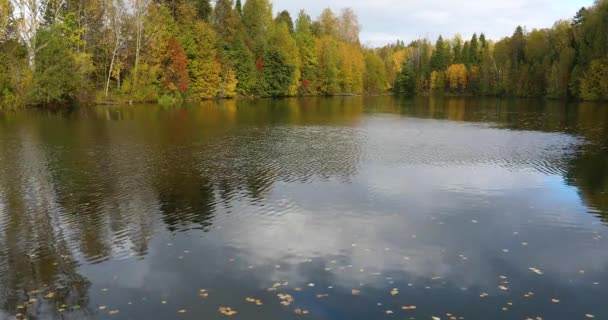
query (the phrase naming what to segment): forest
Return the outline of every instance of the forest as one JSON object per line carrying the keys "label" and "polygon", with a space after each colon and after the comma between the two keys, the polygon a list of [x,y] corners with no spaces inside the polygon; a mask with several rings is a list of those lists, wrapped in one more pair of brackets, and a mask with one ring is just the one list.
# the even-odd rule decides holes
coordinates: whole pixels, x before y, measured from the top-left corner
{"label": "forest", "polygon": [[348,7],[338,12],[327,9],[314,19],[302,9],[294,19],[287,10],[275,12],[269,0],[216,0],[79,0],[0,0],[0,107],[49,106],[98,103],[155,102],[166,104],[219,98],[381,94],[422,95],[430,94],[541,97],[560,99],[608,100],[608,0],[597,0],[593,6],[581,9],[569,20],[558,21],[551,28],[529,31],[519,25],[511,36],[493,42],[482,33],[465,41],[458,34],[452,39],[438,38],[434,44],[428,39],[417,39],[407,44],[401,41],[379,48],[365,47],[358,38],[361,27],[355,12]]}

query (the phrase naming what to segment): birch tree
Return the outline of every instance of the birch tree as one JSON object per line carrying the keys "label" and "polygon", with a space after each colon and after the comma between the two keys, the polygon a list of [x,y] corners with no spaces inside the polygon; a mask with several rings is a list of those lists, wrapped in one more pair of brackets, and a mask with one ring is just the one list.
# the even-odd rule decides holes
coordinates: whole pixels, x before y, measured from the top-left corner
{"label": "birch tree", "polygon": [[112,32],[114,39],[114,47],[113,47],[111,60],[106,79],[105,94],[106,98],[108,96],[109,90],[110,81],[113,73],[116,59],[119,49],[124,40],[122,29],[124,9],[124,6],[121,0],[115,0],[112,5],[112,7],[107,10],[108,14],[108,27]]}

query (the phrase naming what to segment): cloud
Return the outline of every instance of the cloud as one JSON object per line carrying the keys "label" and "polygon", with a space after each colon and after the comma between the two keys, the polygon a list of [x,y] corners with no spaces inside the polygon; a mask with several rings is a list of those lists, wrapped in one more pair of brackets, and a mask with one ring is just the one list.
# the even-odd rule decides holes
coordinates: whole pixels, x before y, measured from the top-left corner
{"label": "cloud", "polygon": [[439,34],[450,37],[460,32],[464,37],[469,37],[474,33],[483,32],[491,38],[496,39],[511,35],[516,27],[521,24],[529,29],[549,27],[557,20],[571,18],[580,7],[592,5],[593,0],[512,0],[508,1],[496,0],[470,0],[456,1],[436,0],[418,1],[380,0],[374,1],[364,0],[346,1],[342,0],[334,1],[309,0],[304,2],[285,0],[272,0],[275,11],[287,9],[295,16],[300,9],[304,9],[313,17],[317,17],[324,8],[329,7],[336,11],[344,7],[352,7],[358,15],[362,26],[361,40],[365,44],[377,46],[393,42],[399,39],[408,41],[421,37],[428,37],[434,40]]}

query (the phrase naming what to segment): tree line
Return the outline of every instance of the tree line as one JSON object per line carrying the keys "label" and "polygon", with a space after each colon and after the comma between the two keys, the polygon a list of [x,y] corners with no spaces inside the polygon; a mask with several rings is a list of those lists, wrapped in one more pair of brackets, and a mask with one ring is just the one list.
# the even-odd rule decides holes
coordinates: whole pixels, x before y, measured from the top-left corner
{"label": "tree line", "polygon": [[487,39],[483,33],[473,35],[471,39],[465,41],[458,35],[449,41],[440,36],[433,46],[427,39],[416,40],[407,45],[401,42],[379,49],[378,53],[388,64],[387,73],[395,91],[402,94],[440,94],[533,97],[543,97],[561,99],[608,100],[608,0],[597,0],[594,5],[588,8],[581,8],[571,20],[558,21],[550,28],[527,31],[519,25],[511,36],[496,42]]}
{"label": "tree line", "polygon": [[77,101],[118,102],[177,101],[250,96],[277,97],[281,96],[380,93],[386,90],[386,77],[383,63],[373,50],[364,48],[359,41],[360,24],[353,10],[346,8],[338,14],[327,8],[315,21],[302,10],[294,21],[287,10],[274,15],[270,0],[249,0],[243,4],[238,0],[218,0],[213,4],[205,0],[0,0],[2,13],[0,41],[0,103],[6,105],[49,105]]}
{"label": "tree line", "polygon": [[401,41],[375,50],[361,45],[359,38],[360,24],[352,9],[346,8],[337,13],[327,8],[315,20],[302,10],[294,20],[286,10],[274,15],[270,0],[216,0],[213,4],[208,0],[0,0],[0,106],[57,105],[78,101],[103,103],[148,102],[174,103],[189,100],[241,97],[273,97],[307,95],[377,94],[391,92],[402,94],[459,94],[474,95],[539,96],[593,100],[608,99],[608,0],[599,0],[591,7],[581,9],[571,21],[559,21],[552,28],[529,31],[518,26],[513,36],[494,42],[481,35],[465,41],[458,35],[449,41],[439,37],[434,45],[427,39],[414,40],[407,45]]}

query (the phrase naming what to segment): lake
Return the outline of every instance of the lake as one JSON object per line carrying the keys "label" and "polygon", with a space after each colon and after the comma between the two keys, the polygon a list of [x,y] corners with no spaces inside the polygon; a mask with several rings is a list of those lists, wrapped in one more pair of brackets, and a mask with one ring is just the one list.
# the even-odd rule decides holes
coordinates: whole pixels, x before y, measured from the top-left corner
{"label": "lake", "polygon": [[84,108],[57,112],[33,110],[0,113],[0,319],[13,319],[18,312],[32,319],[553,319],[608,319],[608,112],[608,104],[578,104],[533,100],[420,98],[412,99],[384,96],[210,102],[180,107],[145,105]]}

